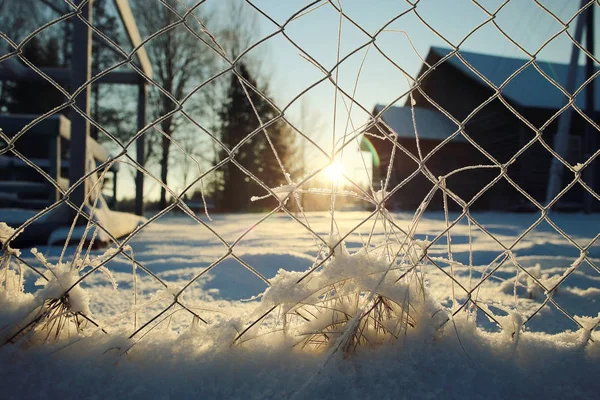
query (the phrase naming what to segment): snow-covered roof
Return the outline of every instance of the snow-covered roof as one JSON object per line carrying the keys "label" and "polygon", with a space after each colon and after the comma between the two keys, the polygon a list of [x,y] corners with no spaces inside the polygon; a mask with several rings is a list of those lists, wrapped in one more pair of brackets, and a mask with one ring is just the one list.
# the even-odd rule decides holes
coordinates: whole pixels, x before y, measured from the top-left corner
{"label": "snow-covered roof", "polygon": [[[458,130],[458,126],[454,124],[451,120],[439,111],[421,107],[414,107],[414,115],[416,123],[418,135],[420,140],[431,140],[442,141]],[[411,108],[407,107],[392,106],[382,114],[383,121],[387,124],[397,133],[400,138],[410,138],[414,139],[416,137],[413,122]],[[383,110],[385,106],[379,104],[375,106],[374,115],[378,114]],[[460,134],[453,139],[453,141],[467,141]]]}
{"label": "snow-covered roof", "polygon": [[[520,105],[527,107],[558,109],[564,106],[568,100],[565,95],[542,75],[536,69],[533,65],[529,65],[512,79],[502,90],[503,96]],[[477,53],[460,50],[460,55],[473,67],[497,86],[501,85],[508,77],[524,65],[529,60]],[[536,62],[542,71],[565,89],[569,65],[538,60]],[[478,82],[487,86],[485,82],[471,71],[457,56],[453,55],[446,61]],[[600,110],[600,79],[594,79],[596,110]],[[585,80],[585,67],[580,65],[577,70],[576,88],[580,86]],[[451,49],[436,47],[432,47],[431,51],[442,57],[452,53]],[[576,103],[579,107],[584,108],[585,94],[581,93],[576,97]]]}

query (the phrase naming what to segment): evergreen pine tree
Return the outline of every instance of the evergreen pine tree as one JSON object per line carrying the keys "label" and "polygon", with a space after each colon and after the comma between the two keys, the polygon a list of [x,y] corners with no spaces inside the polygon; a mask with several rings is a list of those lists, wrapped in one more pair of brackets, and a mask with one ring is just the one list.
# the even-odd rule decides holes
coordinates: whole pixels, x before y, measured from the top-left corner
{"label": "evergreen pine tree", "polygon": [[[280,120],[260,131],[242,145],[234,155],[234,159],[242,166],[268,186],[275,187],[286,182],[278,160],[267,138],[267,134],[285,169],[289,168],[290,160],[293,150],[293,136],[291,130]],[[221,139],[228,149],[232,149],[260,126],[252,106],[256,109],[263,123],[266,123],[277,116],[275,109],[251,87],[245,86],[251,102],[237,76],[232,75],[230,81],[225,102],[219,116],[221,120]],[[218,207],[226,211],[243,211],[251,208],[250,198],[255,195],[264,195],[264,190],[250,178],[237,166],[233,162],[229,162],[222,167],[223,173],[222,179],[223,187]],[[246,67],[242,62],[238,67],[239,74],[254,87],[258,87],[255,81]],[[226,152],[221,150],[219,159],[226,157]],[[266,96],[266,87],[260,91]],[[277,204],[271,201],[271,205]]]}

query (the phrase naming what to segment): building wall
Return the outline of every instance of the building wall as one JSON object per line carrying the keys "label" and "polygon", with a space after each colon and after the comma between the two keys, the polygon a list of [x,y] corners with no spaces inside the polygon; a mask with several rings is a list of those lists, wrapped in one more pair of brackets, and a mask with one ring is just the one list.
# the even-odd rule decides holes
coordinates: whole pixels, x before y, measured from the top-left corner
{"label": "building wall", "polygon": [[[540,203],[544,204],[552,155],[538,140],[519,157],[512,159],[516,153],[535,137],[535,132],[523,122],[503,103],[499,99],[495,99],[471,116],[472,111],[492,96],[495,92],[474,74],[466,74],[456,69],[447,62],[438,67],[422,81],[421,88],[430,98],[460,121],[468,120],[465,126],[465,132],[496,161],[502,164],[510,162],[507,166],[507,175],[518,185]],[[532,209],[533,204],[506,180],[501,179],[477,201],[483,203],[485,208],[507,210]],[[524,108],[507,100],[510,105],[528,121],[537,128],[542,127],[558,110],[531,108]],[[573,113],[570,132],[576,138],[582,136],[586,122],[577,113]],[[543,130],[543,140],[552,148],[558,124],[558,118]],[[582,201],[583,191],[579,184],[563,197],[564,202],[572,204]],[[573,139],[568,162],[584,162],[581,152],[576,149],[578,143],[584,146],[583,139]],[[416,90],[414,96],[417,106],[437,108]],[[501,170],[495,169],[480,173],[480,179],[488,182],[498,175]],[[439,61],[440,57],[431,52],[426,60],[430,65]],[[566,172],[563,187],[574,178],[570,172]],[[488,158],[484,157],[484,164],[494,164]],[[599,176],[594,182],[598,188]]]}
{"label": "building wall", "polygon": [[[521,122],[512,114],[500,100],[495,99],[473,114],[471,113],[492,96],[494,92],[474,74],[468,76],[445,62],[425,77],[420,87],[437,105],[433,104],[417,90],[413,92],[417,106],[435,109],[442,108],[459,121],[466,121],[464,133],[484,151],[480,151],[472,142],[465,144],[464,155],[459,155],[466,158],[471,165],[491,165],[506,163],[518,150],[522,145],[519,126]],[[516,204],[514,199],[520,196],[505,179],[500,179],[472,204],[473,209],[513,209],[519,207],[518,202],[526,200],[520,198]],[[500,168],[482,168],[472,171],[462,172],[450,178],[455,181],[466,181],[454,184],[476,188],[478,192],[500,174]],[[520,181],[521,166],[519,159],[509,167],[509,175],[516,181]],[[426,61],[431,65],[436,63],[440,58],[435,53],[430,53]],[[451,159],[454,155],[449,153],[446,158]],[[473,79],[480,80],[481,84],[475,83]],[[488,158],[486,152],[492,159]]]}
{"label": "building wall", "polygon": [[[399,139],[397,144],[405,150],[397,148],[394,157],[394,166],[391,171],[387,190],[390,191],[402,184],[397,190],[387,207],[405,210],[415,210],[423,201],[434,185],[424,174],[420,172],[410,180],[406,181],[411,174],[418,169],[418,164],[406,152],[410,153],[417,159],[419,158],[415,139]],[[450,142],[436,151],[428,159],[427,157],[440,142],[431,140],[420,140],[421,153],[426,160],[425,165],[434,177],[443,176],[459,168],[473,164],[474,153],[468,143]],[[479,171],[464,171],[448,178],[446,182],[446,187],[465,201],[469,201],[477,191],[481,189],[480,181],[478,177]],[[392,153],[392,143],[388,140],[384,140],[371,137],[370,139],[379,154],[381,165],[374,170],[374,185],[378,188],[385,183]],[[439,189],[428,207],[428,210],[439,210],[443,208],[443,199]],[[454,210],[463,209],[459,204],[448,198],[449,208]]]}
{"label": "building wall", "polygon": [[[458,121],[466,121],[464,131],[476,144],[451,142],[438,151],[426,164],[435,176],[443,175],[454,169],[469,165],[506,165],[508,177],[541,204],[545,203],[549,169],[553,157],[538,139],[522,154],[515,159],[514,155],[535,137],[535,133],[498,99],[493,100],[474,114],[471,113],[492,96],[495,92],[474,74],[468,75],[456,69],[448,63],[443,63],[425,77],[420,85],[421,90],[438,105],[432,104],[418,89],[413,92],[415,106],[438,110],[439,106]],[[472,209],[517,211],[535,209],[532,203],[505,179],[501,178],[471,205]],[[447,187],[468,202],[472,197],[501,173],[500,167],[463,171],[447,179]],[[570,131],[573,136],[567,160],[572,165],[585,161],[583,154],[598,151],[598,145],[586,149],[583,137],[586,121],[574,111]],[[432,185],[425,177],[419,176],[409,183],[401,190],[395,199],[399,208],[414,209],[420,204]],[[543,126],[558,110],[525,108],[506,100],[519,114],[537,128]],[[386,174],[392,143],[374,139],[372,143],[377,144],[382,162],[379,172],[374,172],[374,182],[378,183]],[[417,167],[416,163],[405,156],[397,158],[393,176],[398,183]],[[578,183],[563,198],[563,205],[582,203],[584,190]],[[558,118],[544,129],[542,137],[546,144],[552,148],[558,124]],[[595,174],[594,187],[600,187],[600,159],[589,167],[599,171]],[[417,154],[414,140],[401,139],[401,144],[413,153]],[[421,141],[421,148],[425,154],[440,142]],[[441,58],[431,51],[426,60],[429,65],[435,64]],[[565,171],[563,187],[575,178],[571,172]],[[441,197],[433,201],[432,208],[441,208]],[[424,66],[419,75],[424,74],[428,67]]]}

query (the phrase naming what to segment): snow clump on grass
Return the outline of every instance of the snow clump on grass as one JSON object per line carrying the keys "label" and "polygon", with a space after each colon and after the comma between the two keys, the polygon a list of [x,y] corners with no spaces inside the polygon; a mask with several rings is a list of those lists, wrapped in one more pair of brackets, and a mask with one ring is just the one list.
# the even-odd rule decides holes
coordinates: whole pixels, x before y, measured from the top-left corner
{"label": "snow clump on grass", "polygon": [[[333,254],[322,267],[304,278],[305,273],[288,271],[281,269],[271,281],[271,286],[263,293],[260,304],[255,313],[257,321],[238,336],[236,341],[241,343],[261,337],[280,333],[293,347],[319,352],[338,345],[344,353],[353,352],[359,346],[374,346],[398,339],[412,331],[432,338],[448,318],[446,311],[430,297],[426,290],[420,272],[409,262],[398,262],[389,259],[385,252],[361,249],[351,254],[336,234],[329,239]],[[265,318],[276,310],[277,317]],[[416,252],[421,250],[410,247],[410,252]]]}
{"label": "snow clump on grass", "polygon": [[[87,254],[83,256],[78,252],[70,263],[59,261],[53,264],[34,248],[30,251],[43,265],[45,269],[34,284],[43,287],[31,295],[24,307],[21,307],[21,317],[9,327],[4,325],[0,339],[3,344],[22,341],[29,344],[51,342],[81,334],[88,324],[96,325],[91,318],[90,303],[90,297],[80,284],[84,269],[100,270],[107,274],[116,290],[116,283],[110,272],[103,265],[104,261],[114,254],[114,249],[110,249],[98,257],[91,257]],[[6,285],[2,295],[13,300],[23,291],[22,279],[20,289],[9,291]]]}

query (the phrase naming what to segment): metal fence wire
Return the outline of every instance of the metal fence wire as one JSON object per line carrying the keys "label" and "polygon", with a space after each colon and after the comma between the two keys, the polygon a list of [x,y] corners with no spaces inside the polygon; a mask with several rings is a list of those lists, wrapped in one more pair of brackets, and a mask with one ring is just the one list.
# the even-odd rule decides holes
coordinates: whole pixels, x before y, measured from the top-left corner
{"label": "metal fence wire", "polygon": [[[2,328],[4,343],[15,342],[38,332],[78,331],[101,331],[110,335],[111,324],[126,322],[131,339],[140,340],[156,326],[168,324],[175,311],[193,324],[209,323],[206,313],[184,299],[184,294],[226,260],[234,259],[268,286],[274,284],[236,250],[252,231],[283,213],[314,240],[314,262],[293,280],[298,287],[321,281],[316,276],[345,256],[344,242],[366,229],[365,252],[379,255],[376,271],[384,275],[353,299],[343,289],[353,277],[343,274],[306,292],[319,304],[312,310],[300,300],[294,305],[264,302],[257,312],[237,326],[231,343],[238,344],[269,321],[286,326],[293,318],[308,321],[328,307],[339,313],[328,327],[298,342],[318,348],[334,336],[342,320],[353,330],[362,321],[335,304],[355,301],[362,315],[399,313],[404,328],[415,325],[410,309],[381,295],[392,270],[398,286],[427,270],[443,274],[453,298],[439,322],[440,328],[464,311],[484,314],[497,326],[506,326],[490,304],[478,298],[479,291],[509,264],[517,275],[506,279],[517,297],[521,285],[528,287],[528,297],[537,297],[535,309],[524,314],[516,330],[527,326],[544,307],[552,306],[572,322],[574,327],[592,333],[599,322],[587,323],[576,315],[585,311],[564,308],[556,294],[563,283],[584,266],[592,272],[600,269],[589,255],[600,234],[583,244],[555,223],[553,209],[575,205],[585,211],[596,211],[599,198],[593,172],[599,152],[594,136],[599,132],[592,83],[600,72],[593,50],[593,10],[600,5],[598,1],[584,1],[568,19],[560,18],[553,4],[535,0],[528,5],[544,12],[559,28],[532,51],[502,27],[497,18],[515,1],[507,0],[492,8],[481,1],[470,2],[485,18],[459,40],[451,40],[422,13],[424,2],[406,0],[404,9],[374,30],[363,28],[359,19],[346,11],[342,0],[317,0],[303,5],[283,21],[256,1],[245,0],[245,7],[274,26],[273,31],[233,56],[200,12],[211,2],[156,0],[171,17],[128,49],[106,34],[91,17],[91,0],[62,2],[40,2],[54,11],[52,19],[23,34],[18,41],[0,26],[3,51],[0,62],[3,73],[24,73],[34,84],[51,84],[64,98],[59,106],[30,118],[15,132],[3,125],[1,154],[6,175],[20,165],[47,181],[57,193],[50,205],[36,211],[25,223],[2,230],[2,286],[9,291],[10,277],[36,276],[43,281],[60,281],[59,290],[48,290],[29,316]],[[134,254],[135,240],[158,219],[177,209],[206,229],[226,250],[176,289]],[[187,195],[229,165],[244,173],[247,185],[257,185],[275,205],[233,239],[219,233],[203,195],[199,213],[190,207]],[[88,98],[93,86],[126,69],[136,76],[142,87],[172,102],[168,111],[138,125],[125,140],[94,119]],[[143,48],[174,29],[185,30],[225,66],[183,95],[167,91],[156,75],[163,73]],[[268,119],[253,105],[253,131],[230,146],[210,125],[187,108],[193,96],[222,78],[234,75],[251,105],[259,100],[275,110]],[[260,45],[282,39],[321,76],[282,106],[239,69]],[[102,195],[106,179],[119,163],[137,172],[137,183],[145,181],[165,190],[172,200],[161,210],[145,212],[147,218],[123,236],[107,225],[109,211]],[[378,163],[359,160],[361,168],[374,170],[366,184],[347,171],[340,171],[348,188],[331,181],[326,188],[310,189],[308,185],[329,167],[330,162],[297,173],[280,158],[270,130],[276,123],[288,126],[289,134],[306,143],[309,151],[332,162],[348,151],[371,146],[378,152]],[[358,101],[357,91],[339,83],[340,70],[355,56],[362,58],[367,51],[378,55],[408,83],[389,104],[372,109]],[[118,259],[130,262],[131,289],[134,307],[100,323],[72,296],[99,270],[111,275],[111,262]],[[565,271],[554,279],[546,279],[520,262],[514,251],[526,236],[542,225],[551,226],[579,255]],[[326,141],[317,140],[290,116],[306,94],[323,83],[335,91],[334,110],[346,110],[349,127],[341,136],[335,127]],[[142,139],[158,132],[159,140],[169,140],[200,173],[180,190],[165,184],[160,176],[144,164]],[[324,65],[287,32],[326,8],[335,18],[338,46],[334,65]],[[25,56],[24,50],[36,37],[72,22],[72,69],[64,75]],[[471,284],[455,276],[454,268],[472,266],[476,251],[471,248],[463,264],[453,258],[452,233],[461,224],[467,224],[469,245],[475,230],[500,249]],[[39,229],[57,213],[69,215],[62,253],[53,263],[38,253],[32,259],[14,244],[23,233]],[[61,129],[58,115],[68,113],[70,120],[69,183],[60,178],[60,164],[50,172],[37,152],[30,151],[41,129]],[[379,39],[409,17],[445,48],[432,48],[427,57],[418,53],[409,35],[405,34],[413,52],[398,58],[380,45]],[[265,153],[272,153],[281,171],[281,186],[265,183],[239,159],[240,150],[254,138],[266,137]],[[464,50],[466,42],[479,35],[499,35],[519,51],[520,64],[501,77],[505,58],[482,62],[487,56]],[[476,210],[526,211],[538,217],[521,233],[508,239],[480,220]],[[166,131],[162,122],[176,116],[210,140],[202,145],[221,156],[207,163]],[[557,38],[568,38],[572,62],[555,71],[537,57]],[[330,204],[326,231],[315,227],[302,197],[325,196]],[[366,210],[350,230],[339,232],[340,199],[350,196]],[[100,70],[91,71],[92,35],[121,60]],[[417,226],[429,210],[439,210],[444,223],[424,241]],[[342,27],[358,31],[365,40],[349,51],[342,44]],[[90,127],[97,132],[97,139],[117,150],[110,156],[93,155],[99,145],[89,137]],[[167,294],[144,299],[139,288],[144,279]],[[411,74],[401,60],[418,56],[421,72]],[[408,123],[409,139],[398,127],[392,116],[402,114]],[[398,221],[397,207],[414,214],[408,227]],[[0,2],[0,12],[13,15],[21,10],[12,2]],[[131,34],[125,0],[114,2]],[[433,257],[429,250],[440,244],[447,247],[447,257]],[[448,128],[452,130],[433,141],[427,130]],[[351,117],[353,109],[371,117],[357,122]],[[560,98],[560,104],[543,104],[551,95]],[[365,13],[377,13],[377,6],[364,4]],[[533,73],[544,86],[530,86]],[[354,344],[368,339],[353,333]],[[61,159],[61,146],[50,157]],[[294,65],[285,73],[294,80]],[[3,75],[3,90],[12,80]],[[586,68],[576,63],[585,56]],[[13,182],[9,190],[23,190]],[[574,161],[572,153],[585,153]],[[240,196],[250,193],[239,187]],[[149,74],[148,61],[156,73]]]}

